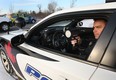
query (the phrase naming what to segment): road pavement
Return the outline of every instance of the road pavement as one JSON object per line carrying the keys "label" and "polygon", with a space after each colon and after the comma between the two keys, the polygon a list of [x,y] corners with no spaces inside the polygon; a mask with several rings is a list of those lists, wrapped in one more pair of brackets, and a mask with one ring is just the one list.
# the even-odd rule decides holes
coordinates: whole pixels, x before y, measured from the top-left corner
{"label": "road pavement", "polygon": [[0,58],[0,80],[16,80],[8,74],[5,70],[2,64],[2,63]]}

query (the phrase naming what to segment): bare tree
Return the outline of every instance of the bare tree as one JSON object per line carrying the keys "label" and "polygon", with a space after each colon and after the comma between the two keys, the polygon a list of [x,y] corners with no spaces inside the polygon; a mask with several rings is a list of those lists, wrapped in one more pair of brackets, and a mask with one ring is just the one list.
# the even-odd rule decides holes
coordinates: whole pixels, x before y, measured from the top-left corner
{"label": "bare tree", "polygon": [[37,6],[39,10],[39,13],[41,13],[41,7],[42,9],[41,4],[38,4]]}
{"label": "bare tree", "polygon": [[12,15],[14,8],[14,4],[13,6],[12,2],[9,8],[10,15],[11,13]]}
{"label": "bare tree", "polygon": [[70,6],[71,8],[74,7],[75,3],[77,0],[71,0]]}
{"label": "bare tree", "polygon": [[64,8],[58,7],[57,10],[58,11],[62,10]]}
{"label": "bare tree", "polygon": [[51,1],[48,5],[48,9],[50,13],[52,13],[56,11],[57,3],[55,1]]}

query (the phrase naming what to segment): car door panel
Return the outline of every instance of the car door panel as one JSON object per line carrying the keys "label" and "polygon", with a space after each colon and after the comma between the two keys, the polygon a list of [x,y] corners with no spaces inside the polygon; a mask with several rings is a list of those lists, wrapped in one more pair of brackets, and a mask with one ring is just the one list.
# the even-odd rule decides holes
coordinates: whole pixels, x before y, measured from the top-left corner
{"label": "car door panel", "polygon": [[42,50],[31,46],[25,43],[21,45],[20,46],[30,50],[37,53],[38,54],[51,58],[57,61],[53,61],[37,58],[33,57],[22,54],[18,54],[17,56],[17,60],[20,68],[24,76],[28,76],[26,77],[27,79],[30,78],[32,80],[35,78],[33,77],[32,79],[31,77],[33,76],[29,76],[25,70],[25,69],[28,64],[32,66],[35,69],[42,74],[46,75],[47,76],[51,79],[56,80],[67,80],[65,79],[72,80],[89,80],[90,77],[96,69],[96,66],[91,66],[93,65],[86,64],[82,62],[74,60],[64,57],[58,55],[45,51]]}
{"label": "car door panel", "polygon": [[104,68],[98,68],[96,72],[94,74],[90,80],[115,80],[116,78],[116,72],[111,71],[103,69]]}

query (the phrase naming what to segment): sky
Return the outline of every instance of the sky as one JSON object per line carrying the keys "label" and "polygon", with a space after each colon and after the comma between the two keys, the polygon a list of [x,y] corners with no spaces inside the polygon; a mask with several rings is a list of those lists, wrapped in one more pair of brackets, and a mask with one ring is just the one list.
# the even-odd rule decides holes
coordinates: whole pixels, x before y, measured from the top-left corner
{"label": "sky", "polygon": [[[47,10],[48,8],[47,9],[48,4],[52,1],[55,1],[57,3],[57,7],[60,7],[64,9],[65,8],[70,8],[70,6],[71,0],[0,0],[0,15],[3,14],[8,14],[9,13],[11,8],[14,8],[12,9],[14,13],[15,12],[16,12],[20,10],[27,11],[34,11],[38,12],[39,11],[37,5],[40,4],[41,5],[41,9],[43,10]],[[75,5],[74,3],[74,7],[77,7],[91,5],[105,3],[105,0],[76,0]]]}

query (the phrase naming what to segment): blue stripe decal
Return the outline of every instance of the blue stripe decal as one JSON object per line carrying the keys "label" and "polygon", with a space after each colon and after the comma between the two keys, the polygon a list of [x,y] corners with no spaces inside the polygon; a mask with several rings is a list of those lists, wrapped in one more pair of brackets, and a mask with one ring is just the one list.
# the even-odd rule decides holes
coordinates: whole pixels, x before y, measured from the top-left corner
{"label": "blue stripe decal", "polygon": [[27,63],[25,70],[29,75],[34,77],[38,80],[52,80],[47,77],[48,76],[43,75],[37,70],[28,64]]}

